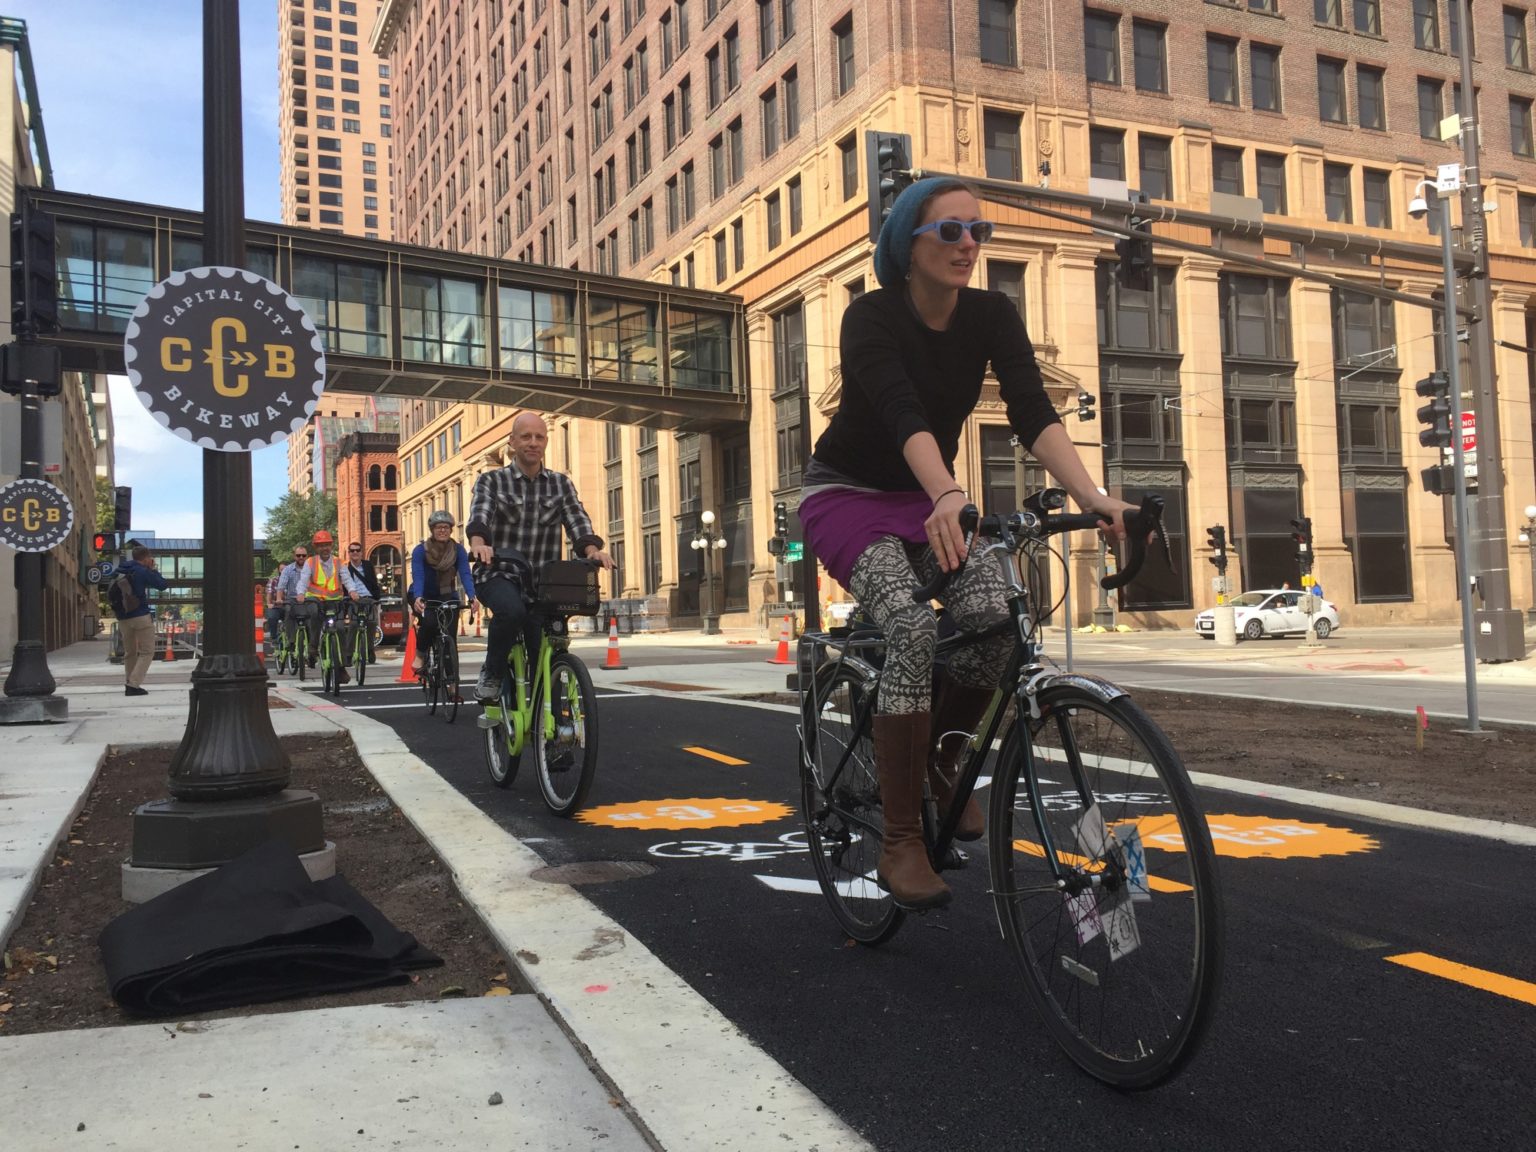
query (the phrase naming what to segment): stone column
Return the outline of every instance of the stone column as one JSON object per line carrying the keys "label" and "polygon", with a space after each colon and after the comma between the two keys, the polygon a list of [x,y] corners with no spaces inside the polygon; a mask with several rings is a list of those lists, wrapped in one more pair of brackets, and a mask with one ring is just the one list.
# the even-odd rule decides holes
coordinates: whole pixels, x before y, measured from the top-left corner
{"label": "stone column", "polygon": [[1352,559],[1344,548],[1337,415],[1331,286],[1297,279],[1291,285],[1293,352],[1296,358],[1295,395],[1297,458],[1304,475],[1299,514],[1312,519],[1314,556],[1313,573],[1331,599],[1337,604],[1353,604],[1354,573]]}
{"label": "stone column", "polygon": [[[1085,389],[1096,394],[1099,390],[1096,370],[1098,349],[1096,285],[1096,264],[1102,246],[1070,241],[1059,242],[1045,271],[1048,278],[1054,271],[1053,314],[1046,321],[1058,347],[1074,350],[1069,357],[1073,373]],[[1074,533],[1070,538],[1069,560],[1072,599],[1066,624],[1073,627],[1090,622],[1099,599],[1099,541],[1096,533]],[[1085,425],[1068,416],[1065,425],[1089,473],[1101,486],[1104,481],[1103,453],[1098,422]],[[1059,409],[1076,396],[1052,396]]]}
{"label": "stone column", "polygon": [[1238,555],[1231,547],[1233,523],[1230,506],[1225,435],[1224,391],[1219,284],[1220,262],[1203,256],[1185,255],[1180,266],[1177,280],[1179,345],[1181,352],[1179,410],[1184,459],[1188,472],[1187,508],[1193,602],[1197,611],[1215,605],[1211,582],[1217,571],[1207,562],[1211,556],[1205,530],[1219,523],[1228,529],[1228,587],[1234,591],[1242,587]]}

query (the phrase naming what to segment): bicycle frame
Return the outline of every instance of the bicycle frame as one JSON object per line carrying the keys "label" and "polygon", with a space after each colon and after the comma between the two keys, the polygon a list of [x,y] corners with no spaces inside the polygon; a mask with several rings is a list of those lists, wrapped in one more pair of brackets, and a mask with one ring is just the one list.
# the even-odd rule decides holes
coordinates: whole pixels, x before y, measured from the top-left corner
{"label": "bicycle frame", "polygon": [[[509,658],[511,672],[513,745],[509,750],[513,756],[520,754],[526,743],[534,718],[534,700],[539,699],[545,739],[553,739],[557,733],[552,705],[551,662],[556,649],[556,642],[542,627],[534,679],[531,692],[527,672],[528,659],[526,642],[520,642],[513,645]],[[484,707],[484,717],[493,722],[502,720],[503,706],[498,702]],[[568,640],[561,636],[564,645],[568,647]]]}
{"label": "bicycle frame", "polygon": [[[961,755],[962,763],[948,811],[940,811],[929,852],[936,863],[948,860],[962,811],[974,790],[992,744],[1002,730],[1009,698],[1017,699],[1020,712],[1039,720],[1038,693],[1057,682],[1072,682],[1111,699],[1124,692],[1092,677],[1052,671],[1041,662],[1041,646],[1034,637],[1029,589],[1021,579],[1013,558],[1018,543],[1005,535],[986,544],[970,562],[979,562],[983,556],[993,557],[999,565],[1006,589],[1007,619],[979,630],[961,631],[937,641],[936,660],[974,644],[1012,631],[1017,638],[992,698]],[[811,633],[801,638],[802,649],[823,646],[838,651],[835,667],[845,661],[853,661],[874,686],[851,720],[852,730],[861,732],[873,713],[882,671],[850,649],[883,646],[885,638],[875,631],[858,631],[842,637]],[[851,746],[844,750],[829,779],[818,783],[830,798],[852,752]],[[1046,844],[1055,874],[1063,880],[1061,860],[1053,844]],[[801,651],[800,669],[816,667],[812,652]],[[843,817],[876,835],[879,831],[848,812]],[[1086,805],[1093,800],[1082,780],[1073,780]],[[1023,741],[1023,754],[1032,759],[1034,751],[1029,741]],[[815,734],[802,734],[802,757],[807,755],[805,740]],[[1031,795],[1031,804],[1039,804],[1039,796]],[[1033,788],[1034,773],[1027,774]],[[1062,739],[1070,741],[1070,731]]]}

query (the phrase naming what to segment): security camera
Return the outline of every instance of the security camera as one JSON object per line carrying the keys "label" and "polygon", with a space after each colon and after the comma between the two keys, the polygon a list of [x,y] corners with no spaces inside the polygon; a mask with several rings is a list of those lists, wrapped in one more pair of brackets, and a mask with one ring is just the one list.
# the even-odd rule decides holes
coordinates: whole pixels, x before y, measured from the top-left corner
{"label": "security camera", "polygon": [[1411,217],[1416,220],[1421,220],[1426,216],[1429,210],[1429,206],[1427,200],[1422,196],[1415,196],[1410,202],[1408,208],[1408,212]]}

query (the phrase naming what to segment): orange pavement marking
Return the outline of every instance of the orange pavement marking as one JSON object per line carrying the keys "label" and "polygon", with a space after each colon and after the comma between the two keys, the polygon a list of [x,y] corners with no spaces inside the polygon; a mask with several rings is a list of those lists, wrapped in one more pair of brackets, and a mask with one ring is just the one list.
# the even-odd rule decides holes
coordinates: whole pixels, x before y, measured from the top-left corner
{"label": "orange pavement marking", "polygon": [[[1189,892],[1193,890],[1192,886],[1149,874],[1147,878],[1148,887],[1156,891],[1169,892]],[[1086,858],[1075,854],[1059,851],[1057,855],[1063,863],[1088,868],[1095,871],[1102,868],[1102,862],[1090,861]],[[1046,855],[1043,846],[1026,840],[1014,840],[1014,849],[1043,859]]]}
{"label": "orange pavement marking", "polygon": [[728,755],[697,746],[685,746],[683,750],[700,756],[711,759],[730,766],[739,766],[748,764],[748,761],[735,758]]}
{"label": "orange pavement marking", "polygon": [[1408,953],[1384,958],[1389,962],[1428,974],[1434,975],[1528,1004],[1536,1007],[1536,984],[1422,953]]}

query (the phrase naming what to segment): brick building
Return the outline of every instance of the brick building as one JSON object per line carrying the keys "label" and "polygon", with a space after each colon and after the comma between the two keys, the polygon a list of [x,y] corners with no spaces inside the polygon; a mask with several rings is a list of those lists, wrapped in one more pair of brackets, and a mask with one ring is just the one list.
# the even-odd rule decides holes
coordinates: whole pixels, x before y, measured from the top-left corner
{"label": "brick building", "polygon": [[[867,230],[866,130],[909,133],[916,167],[1119,198],[1138,188],[1158,203],[1347,235],[1421,246],[1423,261],[1375,261],[1268,242],[1265,253],[1431,300],[1440,285],[1436,235],[1406,212],[1418,182],[1461,154],[1441,124],[1460,104],[1453,4],[1370,0],[1159,0],[1030,6],[1004,0],[890,6],[855,0],[830,7],[793,0],[384,0],[372,44],[390,63],[399,107],[392,165],[399,240],[739,293],[747,301],[753,417],[741,430],[695,437],[557,420],[552,462],[576,470],[589,509],[621,559],[624,592],[669,596],[679,617],[697,591],[697,555],[688,548],[701,508],[714,509],[726,534],[726,609],[751,613],[783,592],[766,546],[775,500],[799,501],[801,394],[809,391],[815,432],[838,402],[838,329],[848,301],[875,286]],[[1090,468],[1126,499],[1153,490],[1168,498],[1178,571],[1134,586],[1121,605],[1141,624],[1183,626],[1210,598],[1201,525],[1229,525],[1235,576],[1251,588],[1294,579],[1289,519],[1312,518],[1318,576],[1353,624],[1456,619],[1445,502],[1421,491],[1417,472],[1439,459],[1415,437],[1413,382],[1435,367],[1439,344],[1433,312],[1207,256],[1160,248],[1150,291],[1129,291],[1116,282],[1113,238],[999,203],[985,205],[998,230],[972,283],[1010,295],[1025,318],[1058,409],[1074,409],[1080,389],[1099,398],[1100,421],[1066,421]],[[1473,14],[1489,228],[1508,507],[1536,499],[1529,347],[1536,282],[1536,176],[1529,10],[1477,4]],[[511,413],[426,401],[402,412],[403,518],[409,538],[483,466],[478,454],[503,442]],[[962,443],[957,478],[988,505],[1012,505],[1018,469],[996,391],[987,391]],[[1095,548],[1073,552],[1076,621],[1089,617]],[[1517,604],[1530,586],[1525,553],[1510,555]],[[469,303],[430,300],[444,324],[465,319]],[[1209,230],[1176,224],[1163,235],[1210,244]]]}
{"label": "brick building", "polygon": [[354,432],[340,440],[335,476],[338,523],[338,554],[345,557],[348,544],[362,542],[365,556],[374,563],[385,594],[399,594],[404,550],[397,505],[399,483],[398,436],[386,433]]}

